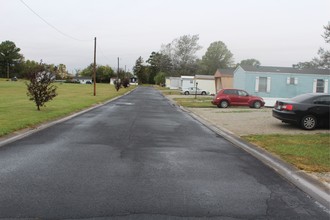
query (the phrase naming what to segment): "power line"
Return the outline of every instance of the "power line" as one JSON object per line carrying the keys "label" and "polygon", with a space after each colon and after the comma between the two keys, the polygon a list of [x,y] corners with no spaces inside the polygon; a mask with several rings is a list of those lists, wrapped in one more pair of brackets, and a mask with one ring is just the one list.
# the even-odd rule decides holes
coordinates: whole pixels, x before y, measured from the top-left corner
{"label": "power line", "polygon": [[19,1],[26,6],[30,11],[38,17],[49,26],[62,35],[69,38],[73,40],[80,41],[92,41],[90,40],[84,40],[78,39],[67,34],[56,27],[42,17],[36,12],[27,4],[22,0]]}

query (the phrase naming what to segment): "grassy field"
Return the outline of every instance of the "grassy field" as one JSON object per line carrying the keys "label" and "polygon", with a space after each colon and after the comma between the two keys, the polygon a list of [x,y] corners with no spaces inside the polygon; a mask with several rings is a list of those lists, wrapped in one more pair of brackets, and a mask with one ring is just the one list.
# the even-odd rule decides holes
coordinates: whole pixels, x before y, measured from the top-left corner
{"label": "grassy field", "polygon": [[38,112],[34,102],[29,100],[26,94],[27,91],[26,86],[24,81],[16,81],[18,82],[7,81],[4,79],[0,79],[0,136],[2,136],[27,127],[32,127],[44,122],[53,120],[94,105],[123,94],[136,87],[130,87],[126,89],[122,88],[117,92],[113,85],[105,84],[97,84],[96,89],[96,96],[93,96],[93,85],[56,83],[58,96],[53,100],[46,103],[46,107],[42,107]]}
{"label": "grassy field", "polygon": [[242,137],[252,143],[263,148],[272,153],[279,156],[286,161],[292,164],[298,168],[310,172],[330,172],[330,138],[329,134],[315,134],[311,135],[253,135]]}

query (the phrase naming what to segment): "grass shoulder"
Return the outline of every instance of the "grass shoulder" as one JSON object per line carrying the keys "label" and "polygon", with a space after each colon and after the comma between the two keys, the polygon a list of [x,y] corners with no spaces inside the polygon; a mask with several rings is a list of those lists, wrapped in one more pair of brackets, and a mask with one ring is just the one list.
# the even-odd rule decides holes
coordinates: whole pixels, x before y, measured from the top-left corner
{"label": "grass shoulder", "polygon": [[174,98],[173,100],[180,105],[184,107],[193,108],[214,108],[214,104],[213,106],[211,102],[212,101],[212,97],[206,96],[197,96],[195,99],[195,96],[188,96],[190,97],[180,98]]}
{"label": "grass shoulder", "polygon": [[243,136],[242,138],[280,157],[284,160],[302,170],[309,172],[330,172],[330,138],[329,134],[295,135],[285,135],[273,134],[271,135],[255,135]]}

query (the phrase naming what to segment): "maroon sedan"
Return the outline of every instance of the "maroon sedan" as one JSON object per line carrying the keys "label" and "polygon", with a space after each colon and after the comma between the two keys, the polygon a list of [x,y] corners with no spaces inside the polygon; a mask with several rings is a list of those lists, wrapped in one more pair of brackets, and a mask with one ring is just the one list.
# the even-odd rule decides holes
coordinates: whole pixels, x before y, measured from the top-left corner
{"label": "maroon sedan", "polygon": [[214,98],[212,102],[212,104],[216,105],[220,108],[226,108],[231,105],[232,106],[248,106],[252,108],[261,108],[265,103],[263,99],[261,97],[249,95],[246,91],[237,89],[221,89]]}

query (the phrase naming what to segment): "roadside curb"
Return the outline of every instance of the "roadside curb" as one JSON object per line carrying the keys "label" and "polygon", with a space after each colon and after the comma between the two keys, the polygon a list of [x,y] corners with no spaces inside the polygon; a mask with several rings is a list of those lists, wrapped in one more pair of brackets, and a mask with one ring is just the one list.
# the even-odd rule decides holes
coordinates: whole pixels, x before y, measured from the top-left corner
{"label": "roadside curb", "polygon": [[0,147],[4,146],[5,145],[21,139],[30,135],[38,132],[42,130],[57,124],[68,120],[85,113],[105,105],[118,99],[126,95],[127,95],[136,89],[136,88],[130,91],[129,91],[124,94],[111,99],[106,101],[99,104],[97,104],[85,109],[69,115],[62,118],[57,119],[53,121],[43,123],[35,127],[31,128],[24,129],[20,132],[18,131],[19,134],[11,136],[12,137],[5,136],[0,138]]}
{"label": "roadside curb", "polygon": [[320,181],[290,164],[273,155],[265,150],[254,145],[242,139],[229,130],[219,127],[213,124],[206,119],[199,116],[192,112],[177,104],[171,99],[167,98],[172,104],[177,106],[183,111],[187,113],[193,118],[199,122],[212,131],[221,136],[231,143],[235,146],[240,148],[247,152],[274,170],[279,174],[297,187],[311,197],[315,199],[318,204],[322,206],[328,212],[330,212],[330,191],[329,187],[324,184]]}

